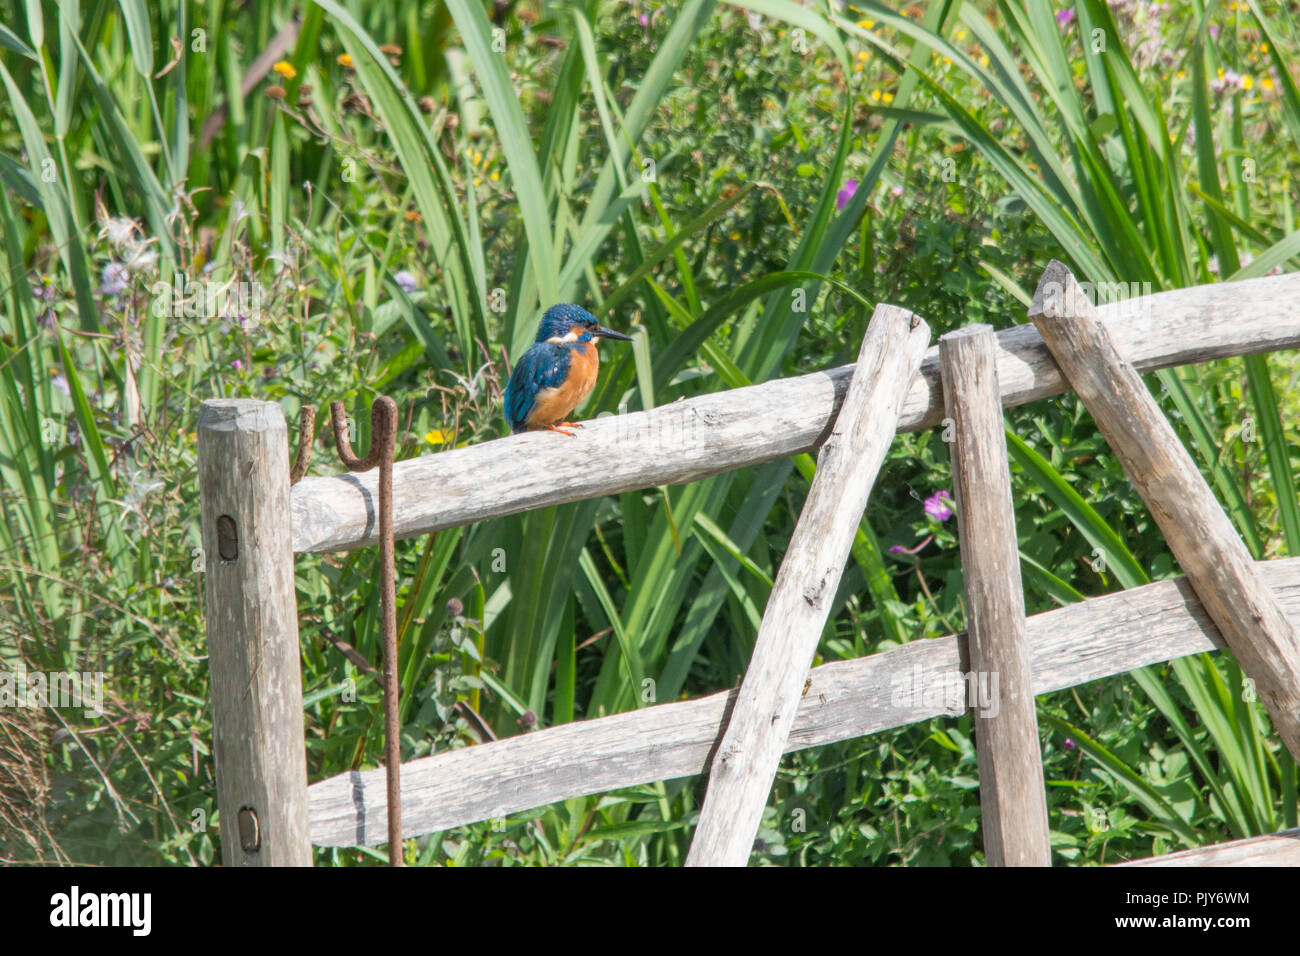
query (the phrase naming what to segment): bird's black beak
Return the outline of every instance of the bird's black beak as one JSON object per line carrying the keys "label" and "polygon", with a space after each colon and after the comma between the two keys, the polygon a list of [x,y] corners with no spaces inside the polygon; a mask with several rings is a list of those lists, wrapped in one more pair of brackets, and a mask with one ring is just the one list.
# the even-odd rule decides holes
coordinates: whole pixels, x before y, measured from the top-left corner
{"label": "bird's black beak", "polygon": [[606,338],[623,341],[633,341],[632,337],[623,333],[612,330],[598,325],[590,331],[593,336]]}

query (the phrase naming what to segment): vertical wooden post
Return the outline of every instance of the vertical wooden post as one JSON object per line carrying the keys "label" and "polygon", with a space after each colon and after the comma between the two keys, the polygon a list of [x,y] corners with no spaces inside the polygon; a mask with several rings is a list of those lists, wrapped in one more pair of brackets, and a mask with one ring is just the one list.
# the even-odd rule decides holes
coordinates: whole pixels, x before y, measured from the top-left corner
{"label": "vertical wooden post", "polygon": [[1139,375],[1118,351],[1077,282],[1063,263],[1053,260],[1044,271],[1028,314],[1149,509],[1186,577],[1248,677],[1252,679],[1279,735],[1291,754],[1300,760],[1300,631],[1288,618],[1217,499]]}
{"label": "vertical wooden post", "polygon": [[712,763],[707,793],[687,861],[687,866],[744,866],[748,861],[767,799],[797,711],[806,680],[868,497],[895,433],[902,404],[919,369],[931,335],[925,321],[904,309],[883,303],[877,306],[860,349],[855,371],[832,434],[820,452],[817,471],[765,609],[755,648],[724,734]]}
{"label": "vertical wooden post", "polygon": [[198,459],[205,572],[206,616],[213,715],[213,746],[221,823],[223,863],[228,866],[310,865],[306,761],[297,616],[290,531],[288,438],[283,414],[276,403],[238,399],[205,400],[198,425]]}
{"label": "vertical wooden post", "polygon": [[973,325],[941,336],[939,347],[945,406],[954,428],[952,463],[961,559],[967,605],[969,659],[968,702],[974,714],[986,861],[991,865],[1050,866],[1050,842],[1044,780],[1026,635],[1025,612],[1001,402],[996,369],[996,337],[990,325]]}

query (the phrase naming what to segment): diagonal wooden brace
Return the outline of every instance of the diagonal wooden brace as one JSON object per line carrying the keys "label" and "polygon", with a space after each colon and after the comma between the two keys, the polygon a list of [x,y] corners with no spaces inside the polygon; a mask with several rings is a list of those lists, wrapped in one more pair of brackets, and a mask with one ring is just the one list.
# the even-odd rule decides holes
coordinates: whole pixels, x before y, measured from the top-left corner
{"label": "diagonal wooden brace", "polygon": [[1133,366],[1119,354],[1092,306],[1065,265],[1054,260],[1045,269],[1028,314],[1148,507],[1202,604],[1257,690],[1281,738],[1292,755],[1300,760],[1300,636],[1263,580],[1237,532]]}
{"label": "diagonal wooden brace", "polygon": [[801,694],[866,502],[897,427],[902,405],[929,343],[929,328],[919,316],[885,303],[876,308],[862,344],[849,389],[832,434],[819,455],[817,472],[770,596],[758,634],[753,655],[724,734],[712,763],[707,794],[687,861],[687,866],[745,866],[800,702]]}

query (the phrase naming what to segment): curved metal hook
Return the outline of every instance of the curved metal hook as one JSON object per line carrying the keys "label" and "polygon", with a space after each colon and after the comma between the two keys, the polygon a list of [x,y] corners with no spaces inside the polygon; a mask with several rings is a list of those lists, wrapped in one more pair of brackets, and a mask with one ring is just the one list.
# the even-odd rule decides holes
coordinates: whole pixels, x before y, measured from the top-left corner
{"label": "curved metal hook", "polygon": [[355,472],[364,472],[373,468],[386,458],[390,461],[394,452],[398,416],[396,403],[389,396],[378,396],[371,407],[371,438],[369,452],[363,460],[354,454],[347,435],[345,405],[340,401],[331,402],[332,423],[336,446],[341,460],[348,469]]}

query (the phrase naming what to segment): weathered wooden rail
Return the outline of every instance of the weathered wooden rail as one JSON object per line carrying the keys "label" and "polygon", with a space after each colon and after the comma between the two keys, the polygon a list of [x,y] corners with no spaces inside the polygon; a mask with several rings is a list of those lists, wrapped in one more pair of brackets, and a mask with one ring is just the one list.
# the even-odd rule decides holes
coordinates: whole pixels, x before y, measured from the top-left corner
{"label": "weathered wooden rail", "polygon": [[[848,387],[852,366],[695,397],[649,410],[584,423],[581,468],[568,448],[559,448],[544,435],[524,434],[399,462],[394,469],[395,532],[401,538],[557,504],[649,487],[689,482],[769,460],[817,450],[830,432]],[[1119,348],[1142,371],[1300,346],[1300,273],[1285,276],[1189,288],[1103,305],[1097,310]],[[376,476],[305,477],[291,492],[293,550],[297,553],[346,550],[377,544]],[[1028,324],[997,333],[997,372],[1003,405],[1008,407],[1066,392],[1067,383],[1038,332]],[[944,418],[937,345],[929,350],[902,406],[899,431],[931,428]]]}
{"label": "weathered wooden rail", "polygon": [[[226,864],[265,865],[309,863],[311,846],[375,845],[387,841],[384,770],[349,772],[305,787],[302,723],[284,707],[301,696],[291,576],[293,553],[354,549],[378,541],[374,474],[307,478],[287,488],[287,453],[267,450],[285,435],[282,416],[271,402],[212,402],[200,419],[200,453],[217,769],[222,820],[239,823],[221,840]],[[396,534],[405,537],[550,505],[644,487],[685,482],[820,447],[840,423],[853,368],[849,366],[590,422],[574,441],[583,442],[583,468],[549,436],[521,435],[396,464],[393,477]],[[605,790],[704,773],[727,728],[735,691],[569,724],[413,761],[402,766],[402,831],[407,838]],[[1191,654],[1221,650],[1225,641],[1190,581],[1178,578],[1019,619],[989,600],[970,622],[990,629],[989,666],[1013,669],[1033,696]],[[1143,370],[1300,346],[1300,274],[1162,293],[1099,307],[1096,314],[1115,349],[1134,369]],[[871,657],[814,667],[778,753],[831,743],[969,709],[963,674],[972,668],[965,634],[909,644]],[[1071,386],[1036,328],[1021,324],[982,342],[983,379],[944,390],[940,356],[961,346],[952,342],[930,349],[901,404],[897,431],[932,427],[950,413],[994,423],[996,408],[1061,393]],[[1014,827],[994,827],[998,815],[1034,805],[1024,780],[1042,779],[1038,753],[1028,754],[1023,722],[1005,734],[981,732],[981,744],[1029,771],[1016,785],[981,788],[989,862],[1043,862],[1041,839],[1016,840]],[[1151,864],[1284,862],[1300,855],[1300,830],[1142,861]],[[1278,635],[1300,622],[1300,558],[1250,564],[1237,573],[1260,583],[1285,617]],[[1001,480],[986,464],[990,434],[954,455],[960,493],[981,494]],[[1004,507],[973,517],[983,533],[1015,548]],[[982,600],[1005,591],[1005,574],[967,580]],[[770,776],[751,772],[737,792],[747,801],[771,788]],[[757,699],[782,695],[774,681]]]}
{"label": "weathered wooden rail", "polygon": [[[625,713],[546,728],[523,735],[425,757],[403,765],[403,821],[407,837],[442,830],[574,797],[705,773],[735,689],[692,700],[660,704]],[[1027,618],[1027,638],[1035,696],[1190,655],[1221,650],[1225,645],[1184,579],[1175,579],[1098,597]],[[821,746],[937,717],[958,717],[967,711],[963,634],[919,641],[863,658],[824,664],[811,670],[809,690],[802,697],[785,752]],[[386,839],[384,770],[377,769],[337,775],[308,787],[312,843],[324,846],[375,845]],[[1300,557],[1260,563],[1261,572],[1294,620],[1300,620]]]}

